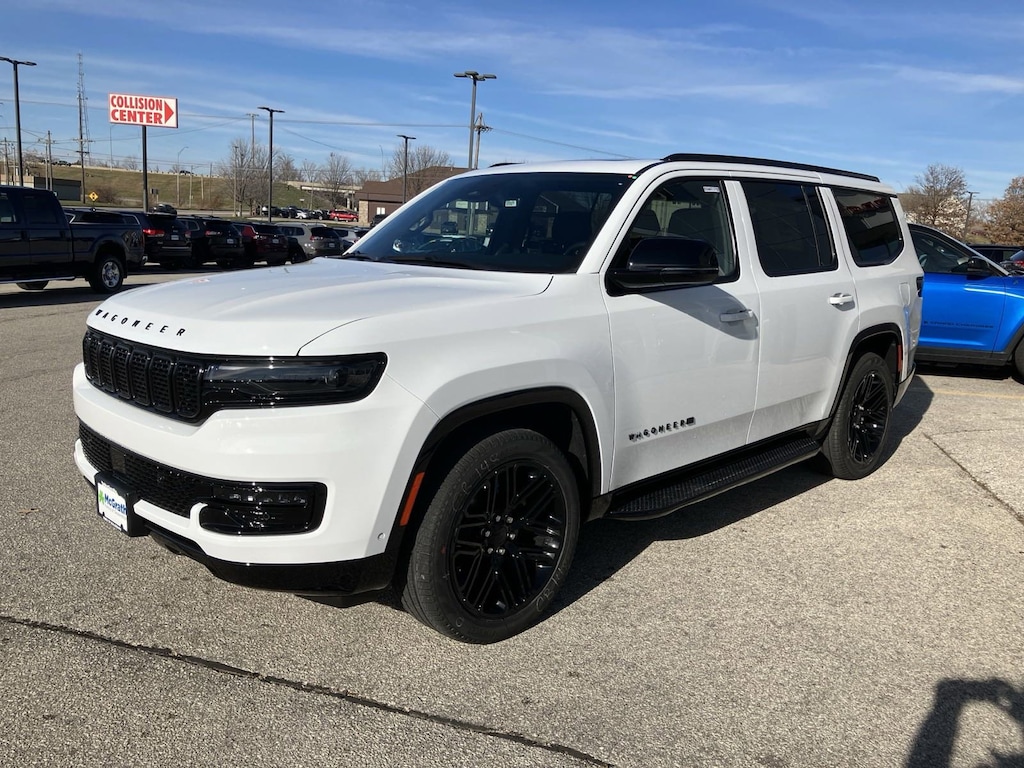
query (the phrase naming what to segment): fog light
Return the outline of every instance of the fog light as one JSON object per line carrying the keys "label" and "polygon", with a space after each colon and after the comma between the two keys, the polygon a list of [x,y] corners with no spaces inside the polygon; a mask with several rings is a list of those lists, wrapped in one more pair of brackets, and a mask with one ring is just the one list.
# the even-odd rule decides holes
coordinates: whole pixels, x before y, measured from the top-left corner
{"label": "fog light", "polygon": [[315,529],[321,522],[326,499],[326,487],[320,484],[311,483],[300,485],[277,485],[242,487],[237,486],[214,488],[212,497],[204,500],[206,506],[200,511],[199,521],[202,528],[220,533],[240,535],[272,535],[301,533]]}

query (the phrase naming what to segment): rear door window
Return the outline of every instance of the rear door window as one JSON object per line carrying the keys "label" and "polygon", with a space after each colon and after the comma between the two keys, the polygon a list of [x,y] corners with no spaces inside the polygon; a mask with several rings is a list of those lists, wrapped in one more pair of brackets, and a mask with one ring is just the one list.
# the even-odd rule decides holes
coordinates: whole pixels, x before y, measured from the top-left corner
{"label": "rear door window", "polygon": [[742,185],[748,202],[760,263],[766,275],[773,277],[804,274],[838,269],[838,260],[832,244],[821,201],[816,186],[787,182],[743,181]]}

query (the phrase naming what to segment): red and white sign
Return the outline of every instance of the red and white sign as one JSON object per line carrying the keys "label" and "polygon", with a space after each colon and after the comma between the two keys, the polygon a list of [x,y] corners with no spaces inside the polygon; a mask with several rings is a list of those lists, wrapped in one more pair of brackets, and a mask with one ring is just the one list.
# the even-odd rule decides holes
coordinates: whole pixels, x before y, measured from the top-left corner
{"label": "red and white sign", "polygon": [[171,98],[110,93],[108,103],[108,112],[110,123],[176,128],[178,127],[177,98]]}

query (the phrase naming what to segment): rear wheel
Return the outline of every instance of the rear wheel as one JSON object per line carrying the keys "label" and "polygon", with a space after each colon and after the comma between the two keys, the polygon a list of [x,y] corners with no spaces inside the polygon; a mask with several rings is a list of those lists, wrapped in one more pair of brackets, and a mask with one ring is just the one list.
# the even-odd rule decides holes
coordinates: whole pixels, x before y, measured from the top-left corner
{"label": "rear wheel", "polygon": [[88,277],[89,284],[95,291],[103,293],[114,293],[120,290],[123,284],[125,273],[124,266],[121,260],[117,255],[110,253],[105,253],[97,256],[92,268]]}
{"label": "rear wheel", "polygon": [[1024,341],[1021,341],[1017,347],[1013,357],[1014,366],[1018,375],[1024,379]]}
{"label": "rear wheel", "polygon": [[894,400],[894,386],[891,372],[881,357],[872,352],[861,357],[855,365],[846,383],[832,422],[823,445],[823,452],[834,476],[843,479],[858,479],[871,473],[881,464]]}
{"label": "rear wheel", "polygon": [[574,552],[579,529],[579,499],[575,476],[561,451],[542,434],[516,428],[486,437],[465,453],[450,470],[432,498],[414,542],[402,591],[402,605],[416,618],[441,633],[464,642],[489,643],[504,640],[534,625],[565,580]]}
{"label": "rear wheel", "polygon": [[17,286],[22,289],[28,291],[40,291],[44,289],[49,282],[41,279],[40,281],[18,282]]}

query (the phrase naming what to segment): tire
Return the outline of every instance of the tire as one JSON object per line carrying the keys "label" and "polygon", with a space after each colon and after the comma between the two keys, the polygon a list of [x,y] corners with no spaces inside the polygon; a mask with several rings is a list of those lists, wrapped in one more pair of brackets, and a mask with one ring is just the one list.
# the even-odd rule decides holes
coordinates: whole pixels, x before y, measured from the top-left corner
{"label": "tire", "polygon": [[36,280],[38,281],[20,282],[16,283],[19,288],[28,291],[42,291],[47,285],[49,281],[43,280]]}
{"label": "tire", "polygon": [[542,434],[523,429],[514,429],[487,436],[462,455],[444,478],[429,503],[413,544],[401,593],[402,607],[424,624],[451,638],[470,643],[494,643],[518,634],[536,623],[565,580],[575,549],[580,524],[579,493],[573,472],[560,450]]}
{"label": "tire", "polygon": [[878,354],[868,353],[858,360],[845,384],[839,403],[823,445],[823,453],[834,476],[841,479],[861,479],[872,472],[882,464],[894,398],[894,385],[891,371]]}
{"label": "tire", "polygon": [[98,255],[90,271],[88,278],[89,283],[93,290],[101,293],[112,294],[117,292],[122,288],[125,275],[124,264],[118,256],[112,253],[104,253]]}
{"label": "tire", "polygon": [[1018,345],[1013,356],[1013,364],[1018,376],[1024,379],[1024,341],[1021,341]]}

